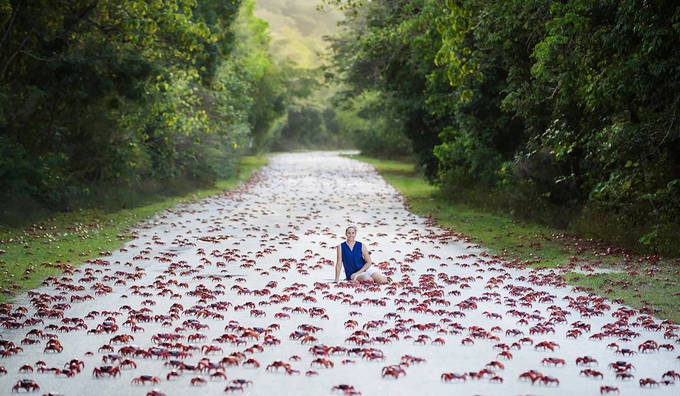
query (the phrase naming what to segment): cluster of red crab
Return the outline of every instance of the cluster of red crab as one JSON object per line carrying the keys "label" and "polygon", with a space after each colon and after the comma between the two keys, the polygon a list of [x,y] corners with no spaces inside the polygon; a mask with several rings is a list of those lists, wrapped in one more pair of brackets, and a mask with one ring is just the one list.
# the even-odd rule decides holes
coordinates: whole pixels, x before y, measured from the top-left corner
{"label": "cluster of red crab", "polygon": [[[88,330],[85,320],[103,320],[87,332],[98,338],[113,336],[98,349],[104,365],[93,368],[93,378],[120,378],[122,370],[137,368],[133,358],[164,360],[167,381],[179,380],[187,372],[193,373],[189,383],[194,386],[207,385],[203,374],[216,381],[227,381],[225,368],[232,366],[259,368],[260,363],[249,355],[282,343],[272,332],[281,329],[276,322],[265,328],[244,326],[232,319],[224,328],[224,333],[211,340],[205,333],[211,330],[203,319],[223,320],[230,306],[235,312],[245,311],[253,321],[267,317],[267,307],[297,299],[303,304],[315,304],[320,297],[355,307],[386,307],[391,297],[357,299],[345,289],[353,288],[355,294],[381,290],[394,298],[395,312],[385,313],[382,320],[373,318],[362,325],[355,319],[345,321],[345,329],[351,332],[344,345],[328,346],[320,343],[322,327],[302,323],[287,338],[308,347],[313,358],[309,368],[330,369],[336,366],[329,356],[359,357],[367,361],[387,361],[385,353],[371,345],[390,345],[406,339],[416,345],[446,345],[446,337],[461,335],[460,344],[469,347],[482,340],[494,342],[494,350],[500,350],[496,358],[478,371],[441,374],[442,382],[460,382],[487,379],[492,383],[504,383],[498,372],[513,356],[513,352],[529,345],[538,352],[554,352],[561,347],[557,342],[546,340],[535,342],[519,328],[502,329],[498,324],[516,317],[518,326],[526,326],[530,336],[553,336],[557,325],[566,324],[572,312],[580,314],[583,319],[602,316],[612,310],[606,299],[592,294],[567,298],[568,309],[552,305],[542,312],[534,308],[535,304],[553,304],[556,296],[527,286],[504,284],[512,278],[506,273],[488,278],[484,294],[467,297],[455,304],[450,301],[483,277],[448,275],[433,269],[416,277],[409,276],[415,269],[404,263],[387,269],[391,276],[399,269],[403,274],[401,280],[385,286],[343,283],[336,284],[334,294],[327,283],[315,283],[310,291],[304,283],[294,283],[276,295],[277,282],[269,282],[264,288],[252,290],[237,283],[230,290],[240,296],[253,296],[258,298],[235,306],[216,298],[225,294],[224,277],[201,274],[212,263],[205,256],[198,267],[174,259],[173,252],[157,255],[158,262],[169,263],[163,275],[159,275],[151,285],[130,285],[131,294],[141,298],[139,310],[125,304],[117,311],[90,312],[85,318],[67,318],[65,314],[70,307],[63,296],[34,295],[35,320],[59,321],[61,326],[50,324],[42,331],[33,329],[26,334],[24,345],[36,345],[45,340],[45,353],[62,353],[64,349],[57,336],[46,331],[67,332]],[[664,336],[677,341],[676,326],[668,322],[659,323],[637,311],[622,307],[612,313],[617,320],[590,337],[595,341],[614,336],[620,340],[637,338],[641,335],[632,329],[664,332]],[[138,266],[134,272],[118,271],[104,281],[95,270],[85,269],[82,283],[91,283],[96,294],[109,293],[109,281],[116,286],[141,279],[147,274]],[[465,326],[453,320],[464,321],[468,313],[487,303],[507,306],[506,313],[485,311],[481,314],[495,325],[488,330],[476,325]],[[289,320],[296,315],[329,319],[324,308],[305,306],[282,306],[274,319]],[[638,354],[673,350],[673,345],[649,340],[639,345],[638,351],[609,344],[617,355],[631,357]],[[28,311],[24,307],[10,308],[2,322],[5,329],[18,330],[39,324],[24,317]],[[409,365],[425,362],[423,358],[404,355],[399,363],[384,366],[380,375],[385,379],[403,378]],[[136,334],[145,332],[140,323],[153,323],[169,329],[150,335],[148,347],[132,346],[136,335],[119,333],[123,327]],[[533,285],[564,287],[559,276],[546,276],[538,271],[531,271],[523,280]],[[558,386],[561,382],[556,377],[529,370],[520,375],[520,380],[547,386]],[[186,308],[176,301],[165,314],[155,313],[157,296],[180,300],[183,296],[192,298],[197,303]],[[589,356],[578,358],[575,364],[586,366],[579,374],[589,378],[603,378],[604,374],[591,368],[597,361]],[[266,372],[298,375],[302,372],[287,362],[277,360],[266,366]],[[617,362],[610,365],[618,380],[632,379],[631,363]],[[572,323],[566,337],[575,339],[590,331],[590,324],[579,320]],[[649,378],[639,379],[640,387],[653,387],[679,378],[670,370],[659,381]],[[48,284],[60,290],[74,291],[73,279],[65,277],[50,279]],[[154,385],[160,382],[162,376],[140,375],[131,380],[134,385]],[[251,385],[250,381],[237,379],[227,385],[224,392],[238,392]],[[189,284],[169,277],[190,277],[194,280],[217,282],[213,288],[200,283],[189,291]],[[439,322],[416,323],[414,318],[402,319],[406,312],[439,318]],[[214,356],[224,354],[223,343],[238,347],[249,345],[243,352],[234,352],[214,362]],[[565,359],[547,356],[539,362],[543,367],[565,366]],[[22,351],[8,341],[2,343],[3,355],[13,356]],[[350,385],[338,385],[331,390],[348,394],[360,394]],[[482,264],[504,266],[500,259],[482,260],[480,253],[479,270],[485,271]],[[235,251],[224,252],[213,251],[212,256],[235,260]],[[403,262],[415,262],[424,256],[417,248]],[[286,259],[280,262],[286,269],[305,261]],[[242,268],[249,268],[258,263],[244,256],[241,261]],[[17,389],[33,390],[33,383],[19,381]],[[89,300],[84,296],[72,295],[71,303],[76,304]],[[187,363],[196,353],[205,355],[196,365]],[[442,284],[459,288],[445,295]],[[615,392],[616,387],[602,386],[601,393]],[[139,254],[143,260],[152,251],[148,248]],[[307,370],[305,376],[319,375],[316,371]],[[126,310],[128,319],[121,323],[120,317]],[[342,364],[355,364],[356,360],[344,359]],[[348,316],[359,317],[362,312],[352,311]],[[503,335],[511,340],[506,344],[500,342]],[[234,282],[243,283],[246,278],[235,278]],[[63,369],[75,372],[76,368],[70,366]],[[493,290],[502,288],[505,295]],[[182,295],[177,289],[188,289]],[[300,360],[294,355],[289,361]]]}

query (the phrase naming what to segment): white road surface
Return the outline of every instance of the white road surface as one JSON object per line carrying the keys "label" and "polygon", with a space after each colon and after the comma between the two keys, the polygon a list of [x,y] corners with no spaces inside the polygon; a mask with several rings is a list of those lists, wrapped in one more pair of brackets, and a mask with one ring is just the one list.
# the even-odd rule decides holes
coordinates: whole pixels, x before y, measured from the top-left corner
{"label": "white road surface", "polygon": [[[279,154],[248,183],[236,191],[170,210],[136,229],[137,238],[120,251],[82,265],[77,272],[54,278],[48,285],[17,298],[10,314],[27,307],[26,318],[4,319],[3,324],[44,316],[42,324],[0,329],[5,351],[10,341],[24,350],[0,360],[8,373],[0,377],[0,393],[10,394],[13,386],[23,379],[36,381],[42,393],[89,396],[144,395],[153,390],[168,395],[227,394],[306,396],[338,394],[387,395],[598,395],[605,386],[618,388],[621,395],[679,395],[678,385],[660,383],[673,380],[669,372],[680,371],[679,353],[670,350],[678,336],[673,326],[596,295],[575,292],[559,278],[559,273],[530,271],[492,257],[457,234],[439,228],[405,210],[404,199],[369,166],[334,152]],[[333,283],[335,250],[350,223],[359,226],[357,239],[369,245],[374,262],[391,277],[390,285],[374,286],[345,282]],[[121,376],[94,378],[93,370],[105,365],[118,366],[119,360],[107,363],[102,359],[128,345],[148,352],[163,342],[169,343],[157,357],[129,356],[138,367],[121,369]],[[221,370],[227,379],[189,370],[203,359],[216,365],[231,355],[238,363]],[[84,369],[72,377],[37,371],[39,360],[48,368],[62,368],[74,358],[84,363]],[[64,350],[44,352],[50,333],[56,336]],[[180,376],[167,380],[172,360],[186,365]],[[634,366],[618,377],[610,364],[617,362]],[[159,383],[132,384],[140,376],[158,377]],[[532,370],[539,373],[534,383],[519,376]],[[442,381],[444,374],[465,375],[465,380]],[[132,335],[128,344],[111,342],[118,335]],[[81,318],[88,328],[67,332]],[[588,356],[598,362],[579,366],[576,360]],[[648,378],[662,384],[641,387],[639,381]],[[19,368],[28,363],[36,371],[20,373]],[[183,357],[176,354],[183,348],[196,347]],[[98,349],[110,343],[113,353]],[[105,323],[110,315],[118,329]],[[25,338],[41,342],[21,345]],[[124,322],[132,318],[139,330]],[[178,341],[164,334],[179,335]],[[78,300],[90,294],[94,299]],[[94,334],[96,329],[112,331]]]}

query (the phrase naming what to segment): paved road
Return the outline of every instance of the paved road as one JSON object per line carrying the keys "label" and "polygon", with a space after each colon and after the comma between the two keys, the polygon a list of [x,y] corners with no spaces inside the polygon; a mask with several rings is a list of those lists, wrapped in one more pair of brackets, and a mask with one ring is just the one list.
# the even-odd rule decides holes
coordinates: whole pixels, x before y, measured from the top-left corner
{"label": "paved road", "polygon": [[[84,264],[77,272],[52,279],[47,286],[20,297],[11,310],[27,306],[27,319],[42,315],[44,324],[2,330],[2,339],[19,345],[21,339],[40,339],[40,344],[25,344],[19,353],[0,360],[9,373],[0,378],[0,392],[8,392],[21,378],[35,381],[44,393],[51,391],[67,395],[144,395],[153,389],[168,395],[224,392],[254,395],[314,395],[341,394],[341,389],[352,389],[364,395],[464,394],[506,395],[511,394],[598,395],[602,386],[618,387],[620,394],[677,395],[677,385],[641,388],[638,381],[647,377],[660,382],[664,373],[680,369],[677,352],[652,348],[637,354],[640,345],[673,344],[676,338],[664,339],[665,331],[675,332],[674,327],[597,296],[574,292],[554,273],[522,270],[488,255],[459,236],[435,226],[405,210],[403,198],[367,165],[328,152],[275,155],[265,169],[238,191],[167,211],[136,230],[137,239],[113,254]],[[348,224],[359,225],[358,239],[370,245],[373,259],[390,276],[393,283],[382,287],[332,282],[335,251]],[[126,346],[143,351],[131,357],[138,367],[121,369],[121,376],[93,378],[93,368],[119,365],[102,361]],[[84,363],[84,369],[72,377],[45,372],[19,373],[19,367],[43,360],[46,368],[62,368],[74,358]],[[224,360],[226,380],[190,369],[208,362],[217,365]],[[56,336],[64,350],[43,352],[49,339],[29,333],[32,329]],[[621,379],[609,365],[619,361],[634,365]],[[546,381],[519,380],[520,374],[537,371]],[[140,376],[159,377],[158,384],[132,384]],[[466,380],[441,381],[443,373],[466,374]],[[590,356],[599,364],[576,365],[576,359]],[[74,327],[82,320],[88,327],[66,332],[62,326]],[[113,337],[131,335],[128,344],[116,343]],[[203,377],[206,383],[193,388],[191,379]],[[173,365],[182,375],[168,380]],[[398,378],[381,376],[386,367]],[[181,347],[196,347],[181,356]],[[113,353],[98,349],[111,344]],[[250,381],[241,388],[237,380]]]}

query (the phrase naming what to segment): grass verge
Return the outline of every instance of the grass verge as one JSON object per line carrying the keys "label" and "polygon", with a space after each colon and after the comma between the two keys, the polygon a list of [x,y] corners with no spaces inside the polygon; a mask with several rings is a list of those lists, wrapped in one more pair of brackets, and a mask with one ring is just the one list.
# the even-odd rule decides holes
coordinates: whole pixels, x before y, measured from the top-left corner
{"label": "grass verge", "polygon": [[161,211],[168,209],[179,203],[195,201],[236,187],[248,179],[254,171],[266,164],[266,157],[251,157],[242,158],[238,176],[231,179],[219,181],[213,189],[200,190],[184,196],[165,199],[142,207],[110,213],[94,210],[85,210],[73,213],[63,213],[33,225],[29,228],[0,230],[0,299],[0,303],[8,302],[17,291],[37,287],[46,277],[59,275],[65,267],[78,265],[89,258],[109,255],[111,251],[119,248],[132,238],[131,227]]}
{"label": "grass verge", "polygon": [[569,285],[583,291],[597,293],[612,299],[621,299],[627,304],[644,312],[680,323],[680,259],[637,255],[628,250],[599,241],[583,239],[562,230],[558,230],[539,225],[516,221],[509,215],[484,212],[464,204],[450,202],[434,187],[428,184],[412,163],[380,160],[359,156],[351,157],[373,165],[379,173],[405,197],[411,211],[418,215],[432,217],[440,226],[468,236],[472,244],[480,245],[491,253],[501,255],[507,260],[516,260],[530,267],[540,267],[555,268],[567,281]]}

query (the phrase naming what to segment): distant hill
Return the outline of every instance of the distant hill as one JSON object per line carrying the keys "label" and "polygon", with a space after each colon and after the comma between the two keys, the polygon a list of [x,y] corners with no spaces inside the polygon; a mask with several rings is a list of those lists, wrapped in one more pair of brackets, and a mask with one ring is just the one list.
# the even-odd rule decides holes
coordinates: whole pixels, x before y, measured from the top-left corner
{"label": "distant hill", "polygon": [[323,35],[332,35],[337,27],[336,23],[342,18],[342,14],[338,12],[325,13],[317,11],[316,7],[321,1],[309,0],[257,0],[255,15],[269,23],[272,41],[272,52],[279,59],[288,59],[294,61],[301,68],[315,68],[321,64],[318,54],[324,51],[325,45],[322,39]]}

